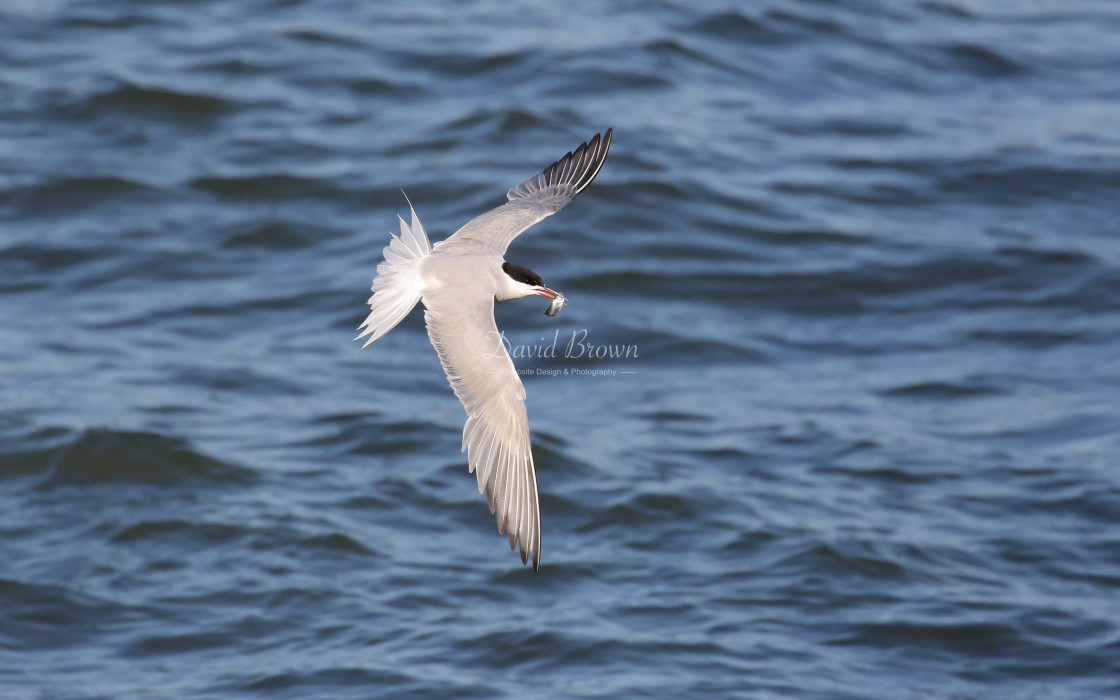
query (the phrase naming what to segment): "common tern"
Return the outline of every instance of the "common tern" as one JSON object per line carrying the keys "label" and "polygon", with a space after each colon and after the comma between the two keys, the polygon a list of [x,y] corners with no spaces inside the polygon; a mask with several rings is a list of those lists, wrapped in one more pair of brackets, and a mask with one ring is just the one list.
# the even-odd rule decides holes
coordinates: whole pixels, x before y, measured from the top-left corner
{"label": "common tern", "polygon": [[538,491],[531,448],[524,387],[498,333],[494,317],[494,303],[537,295],[553,300],[546,313],[552,317],[567,299],[531,270],[505,261],[504,255],[510,243],[523,231],[566,206],[595,179],[603,164],[610,146],[612,130],[608,129],[507,192],[508,202],[471,220],[451,236],[433,246],[410,201],[411,224],[399,217],[401,236],[393,235],[373,278],[369,315],[359,327],[366,347],[396,326],[421,301],[428,333],[452,388],[467,412],[461,450],[467,452],[468,470],[476,474],[479,490],[486,493],[491,513],[495,513],[499,532],[507,532],[511,551],[519,544],[523,565],[531,558],[534,570],[539,570],[541,533]]}

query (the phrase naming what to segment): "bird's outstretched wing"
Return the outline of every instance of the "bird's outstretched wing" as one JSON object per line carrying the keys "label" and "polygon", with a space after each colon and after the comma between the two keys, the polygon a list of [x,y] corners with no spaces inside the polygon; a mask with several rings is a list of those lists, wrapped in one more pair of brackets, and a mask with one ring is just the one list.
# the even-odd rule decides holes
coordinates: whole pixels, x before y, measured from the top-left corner
{"label": "bird's outstretched wing", "polygon": [[436,350],[453,389],[467,411],[468,417],[464,430],[462,448],[468,455],[469,470],[476,474],[480,492],[486,492],[491,512],[496,514],[499,531],[507,531],[511,550],[519,542],[523,564],[532,558],[534,570],[539,569],[540,549],[540,522],[538,492],[532,456],[524,389],[496,326],[493,313],[494,300],[492,295],[455,296],[452,291],[438,291],[425,297],[425,319],[430,339]]}
{"label": "bird's outstretched wing", "polygon": [[437,245],[471,247],[503,255],[511,241],[528,228],[563,208],[595,179],[604,162],[611,143],[612,129],[607,129],[602,137],[598,134],[542,171],[507,191],[508,202],[471,220],[445,241]]}

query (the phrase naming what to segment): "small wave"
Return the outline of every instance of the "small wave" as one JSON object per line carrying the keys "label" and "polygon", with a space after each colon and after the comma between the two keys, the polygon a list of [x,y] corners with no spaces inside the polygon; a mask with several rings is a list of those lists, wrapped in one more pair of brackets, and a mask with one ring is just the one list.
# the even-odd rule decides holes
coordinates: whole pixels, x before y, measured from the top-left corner
{"label": "small wave", "polygon": [[577,528],[576,532],[585,533],[605,529],[624,527],[634,532],[639,531],[645,527],[695,519],[707,511],[708,504],[698,499],[673,493],[657,493],[646,492],[637,495],[622,503],[617,503],[608,508],[595,511],[592,518]]}
{"label": "small wave", "polygon": [[[637,78],[634,87],[658,87],[660,83],[667,87],[673,85],[673,79],[687,80],[684,75],[692,75],[694,66],[709,67],[736,77],[761,84],[770,79],[766,72],[754,64],[727,59],[714,52],[697,48],[681,40],[673,39],[657,39],[640,46],[641,60],[636,63],[647,63],[646,68],[630,72]],[[620,49],[614,53],[611,63],[630,65],[635,63],[632,49]]]}
{"label": "small wave", "polygon": [[1005,445],[1020,450],[1027,448],[1035,450],[1058,447],[1068,448],[1079,443],[1090,443],[1111,438],[1120,432],[1120,421],[1111,413],[1100,411],[1077,413],[1073,412],[1033,421],[1019,420],[1004,422],[992,422],[983,427],[971,426],[959,431],[936,431],[931,434],[984,444]]}
{"label": "small wave", "polygon": [[[338,306],[344,306],[343,311],[352,311],[354,304],[337,304],[338,294],[330,291],[317,292],[298,293],[281,296],[271,296],[256,298],[227,297],[223,303],[197,303],[161,309],[157,312],[133,319],[133,323],[151,323],[158,322],[159,318],[172,310],[185,316],[205,318],[222,318],[243,317],[249,313],[260,311],[272,312],[296,309],[302,309],[308,312],[317,311],[333,311]],[[347,331],[355,327],[348,316],[345,327]],[[99,324],[91,327],[104,327]]]}
{"label": "small wave", "polygon": [[533,54],[528,51],[499,52],[479,54],[451,51],[434,51],[429,53],[407,50],[398,50],[393,53],[400,66],[411,70],[422,69],[449,76],[466,77],[480,76],[502,72],[517,68],[527,67]]}
{"label": "small wave", "polygon": [[787,8],[781,9],[772,9],[767,12],[767,18],[775,23],[787,26],[803,34],[811,37],[826,36],[840,36],[846,34],[847,30],[840,24],[832,20],[809,16],[795,12]]}
{"label": "small wave", "polygon": [[612,270],[569,278],[568,284],[570,288],[583,294],[593,293],[600,294],[623,294],[643,298],[662,295],[676,296],[676,289],[662,289],[662,285],[671,281],[671,277],[630,269],[625,270]]}
{"label": "small wave", "polygon": [[832,543],[816,543],[777,562],[767,572],[774,575],[789,574],[797,574],[814,576],[823,575],[831,577],[849,577],[857,579],[900,579],[906,575],[907,569],[899,562],[877,551],[875,547],[867,543],[855,542]]}
{"label": "small wave", "polygon": [[595,473],[593,466],[572,456],[566,443],[550,436],[547,432],[534,427],[532,438],[532,449],[538,473],[552,473],[563,474],[565,478],[577,479],[583,477],[592,478]]}
{"label": "small wave", "polygon": [[244,367],[212,367],[190,366],[176,369],[174,375],[176,382],[183,386],[205,387],[224,392],[250,392],[258,396],[299,396],[308,394],[306,387],[277,372],[268,373]]}
{"label": "small wave", "polygon": [[1016,167],[998,168],[984,161],[936,168],[943,172],[935,186],[942,192],[988,205],[1036,205],[1039,201],[1050,202],[1059,199],[1093,205],[1110,200],[1120,188],[1120,171],[1114,168],[1064,167],[1053,165],[1023,165]]}
{"label": "small wave", "polygon": [[184,441],[152,433],[119,431],[104,429],[88,429],[60,444],[48,447],[38,447],[0,455],[0,475],[37,474],[41,476],[39,487],[91,486],[118,483],[132,483],[156,486],[171,486],[187,483],[197,485],[249,484],[256,480],[251,470],[225,463],[197,452]]}
{"label": "small wave", "polygon": [[455,641],[458,651],[466,657],[487,667],[510,668],[546,657],[568,661],[583,657],[591,651],[588,647],[590,640],[582,639],[560,631],[531,631],[524,628],[506,631],[489,631],[481,635],[461,637]]}
{"label": "small wave", "polygon": [[328,414],[315,422],[325,428],[325,434],[296,444],[300,446],[330,447],[332,451],[346,454],[384,457],[399,454],[408,454],[430,448],[430,439],[433,432],[442,429],[432,424],[414,421],[386,422],[375,414],[370,413]]}
{"label": "small wave", "polygon": [[172,635],[150,635],[131,642],[118,652],[123,658],[140,658],[152,656],[164,657],[168,655],[195,652],[236,646],[241,642],[237,635],[227,632],[200,632]]}
{"label": "small wave", "polygon": [[1049,497],[1026,506],[1021,510],[1033,510],[1040,513],[1074,517],[1097,524],[1103,527],[1114,528],[1120,524],[1120,490],[1112,487],[1105,482],[1086,486],[1071,493],[1064,493],[1054,497]]}
{"label": "small wave", "polygon": [[147,520],[126,526],[112,536],[111,542],[128,545],[135,551],[141,551],[138,546],[149,545],[148,551],[156,552],[165,557],[172,552],[180,554],[203,549],[210,550],[227,545],[251,547],[256,550],[283,550],[286,554],[298,556],[311,561],[318,561],[325,557],[350,556],[368,557],[376,556],[377,552],[349,536],[339,532],[309,535],[301,531],[279,527],[262,528],[227,523],[172,519],[168,520]]}
{"label": "small wave", "polygon": [[[771,27],[739,11],[727,11],[709,15],[691,25],[691,29],[704,35],[714,38],[736,42],[748,42],[752,44],[767,44],[787,41],[790,36],[776,31]],[[772,10],[768,16],[773,19],[777,19]]]}
{"label": "small wave", "polygon": [[345,534],[335,532],[325,535],[317,535],[306,538],[300,542],[300,547],[318,553],[328,553],[367,556],[377,555],[376,552],[360,542]]}
{"label": "small wave", "polygon": [[774,543],[779,542],[781,538],[777,533],[761,529],[738,532],[735,537],[721,547],[722,551],[733,552],[741,554],[755,553]]}
{"label": "small wave", "polygon": [[620,66],[628,65],[626,61],[619,61],[610,68],[589,66],[576,75],[572,76],[565,75],[560,78],[557,85],[559,91],[575,93],[579,92],[589,95],[604,95],[625,94],[630,91],[643,90],[662,91],[671,87],[673,82],[661,75],[651,73],[644,69],[626,70]]}
{"label": "small wave", "polygon": [[151,541],[159,541],[165,545],[173,541],[189,541],[210,547],[233,542],[254,532],[249,528],[226,524],[179,520],[166,520],[150,521],[146,520],[126,527],[113,535],[112,541],[119,543],[131,543]]}
{"label": "small wave", "polygon": [[63,116],[81,119],[92,119],[111,116],[125,116],[131,119],[139,117],[146,119],[188,124],[196,124],[201,120],[213,119],[233,111],[235,103],[222,97],[159,86],[146,86],[117,81],[111,87],[86,96],[79,101],[74,101],[59,108]]}
{"label": "small wave", "polygon": [[63,278],[62,272],[83,267],[106,259],[114,255],[115,251],[99,245],[70,246],[54,245],[44,242],[29,242],[16,244],[0,250],[0,293],[27,292],[49,288]]}
{"label": "small wave", "polygon": [[855,645],[895,649],[899,648],[920,649],[952,652],[973,658],[999,658],[1028,652],[1028,646],[1012,625],[1000,623],[980,623],[970,622],[948,623],[887,622],[858,624],[853,633],[830,641],[829,644],[840,646]]}
{"label": "small wave", "polygon": [[249,677],[241,684],[234,685],[226,684],[214,689],[218,691],[250,691],[254,693],[265,691],[271,694],[282,691],[297,689],[307,692],[317,689],[326,696],[336,696],[344,687],[366,690],[380,688],[392,688],[397,689],[413,687],[417,696],[462,696],[463,688],[457,685],[450,685],[438,679],[427,678],[419,680],[394,671],[360,668],[335,667],[303,671],[287,671],[279,673],[257,674]]}
{"label": "small wave", "polygon": [[650,297],[662,295],[704,297],[715,303],[760,303],[789,312],[816,314],[850,313],[875,309],[905,308],[911,311],[927,307],[943,309],[952,305],[969,309],[1001,307],[1075,308],[1081,311],[1113,308],[1120,295],[1120,281],[1113,271],[1088,256],[1068,252],[1000,249],[928,257],[910,262],[884,261],[821,271],[733,272],[712,273],[698,278],[679,276],[639,276],[634,287]]}
{"label": "small wave", "polygon": [[[280,32],[286,37],[301,42],[351,48],[360,48],[365,46],[368,38],[368,34],[356,31],[348,36],[335,31],[329,31],[321,29],[303,28],[294,28]],[[357,30],[356,26],[351,29]]]}
{"label": "small wave", "polygon": [[82,9],[81,13],[66,17],[61,20],[62,25],[76,28],[111,29],[134,29],[159,24],[155,19],[128,11],[122,11],[123,8],[114,8],[90,6]]}
{"label": "small wave", "polygon": [[895,398],[931,399],[968,399],[983,396],[992,396],[1006,393],[1006,388],[994,385],[982,378],[968,383],[959,382],[935,381],[921,382],[903,385],[880,391],[880,396]]}
{"label": "small wave", "polygon": [[[788,121],[773,125],[780,131],[796,135],[850,137],[884,139],[914,135],[913,128],[905,124],[889,121],[872,115],[861,118],[827,118],[819,120],[799,121]],[[834,159],[832,162],[839,167],[883,167],[883,162],[865,158]]]}
{"label": "small wave", "polygon": [[6,648],[37,649],[56,649],[89,643],[104,635],[105,629],[136,616],[123,606],[78,593],[60,586],[27,583],[0,578],[0,606],[4,611],[4,624],[0,636],[0,645]]}
{"label": "small wave", "polygon": [[956,4],[938,1],[927,0],[919,3],[919,8],[931,14],[941,15],[957,19],[975,19],[974,14]]}
{"label": "small wave", "polygon": [[297,250],[312,246],[319,241],[313,229],[305,225],[298,226],[291,222],[274,220],[256,222],[238,227],[225,233],[224,247],[235,248],[255,247],[277,250]]}
{"label": "small wave", "polygon": [[1014,76],[1027,72],[1026,67],[989,48],[971,44],[954,44],[940,48],[954,66],[977,77],[987,79],[1000,78]]}
{"label": "small wave", "polygon": [[349,196],[349,191],[336,185],[325,179],[305,177],[284,173],[236,176],[206,176],[192,179],[189,183],[191,187],[224,198],[234,200],[263,200],[280,201],[298,199],[312,199],[321,198],[332,199]]}
{"label": "small wave", "polygon": [[555,115],[536,111],[527,106],[511,108],[473,107],[470,110],[446,121],[433,130],[433,135],[438,136],[438,140],[425,144],[406,144],[390,149],[389,153],[402,156],[414,153],[417,147],[432,149],[435,145],[440,150],[448,150],[456,143],[469,139],[494,138],[499,135],[502,140],[516,139],[519,131],[534,133],[550,128]]}
{"label": "small wave", "polygon": [[380,97],[414,95],[421,93],[421,89],[418,85],[394,82],[378,76],[365,76],[347,80],[342,84],[353,93],[364,97],[373,96],[382,96]]}
{"label": "small wave", "polygon": [[85,209],[91,209],[104,204],[133,199],[156,190],[143,183],[114,175],[92,175],[74,177],[60,176],[35,185],[27,185],[3,192],[4,198],[8,200],[7,206],[13,206],[19,216],[57,216],[73,217]]}
{"label": "small wave", "polygon": [[969,333],[968,337],[975,340],[1028,349],[1046,349],[1066,344],[1083,342],[1087,339],[1083,333],[1073,332],[1062,332],[1050,330],[1038,329],[981,329]]}

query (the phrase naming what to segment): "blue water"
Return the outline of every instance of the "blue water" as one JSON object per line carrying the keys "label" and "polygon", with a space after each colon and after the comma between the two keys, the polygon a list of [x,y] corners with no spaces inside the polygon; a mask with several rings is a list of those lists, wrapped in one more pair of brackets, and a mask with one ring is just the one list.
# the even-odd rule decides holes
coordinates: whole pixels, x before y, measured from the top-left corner
{"label": "blue water", "polygon": [[[0,11],[0,698],[36,698],[711,697],[886,700],[1093,699],[1120,695],[1120,5],[1104,0],[1050,2],[831,0],[729,2],[410,3],[278,0],[167,2],[8,0]],[[458,450],[464,417],[415,313],[374,346],[351,356],[374,269],[408,195],[436,241],[503,200],[505,191],[609,125],[616,138],[600,178],[569,207],[518,238],[508,254],[572,300],[554,319],[541,299],[503,303],[497,318],[513,348],[556,348],[552,357],[520,357],[541,490],[542,568],[536,575],[508,550]],[[565,357],[573,336],[593,347],[633,348],[629,358]]]}

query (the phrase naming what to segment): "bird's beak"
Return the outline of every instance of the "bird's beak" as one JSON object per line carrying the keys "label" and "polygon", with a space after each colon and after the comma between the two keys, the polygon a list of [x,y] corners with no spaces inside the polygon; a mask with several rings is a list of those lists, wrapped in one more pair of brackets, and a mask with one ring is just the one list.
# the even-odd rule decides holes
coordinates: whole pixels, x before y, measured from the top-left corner
{"label": "bird's beak", "polygon": [[546,287],[536,287],[535,290],[536,294],[543,296],[550,299],[554,299],[558,296],[560,296],[560,292],[550,288]]}

